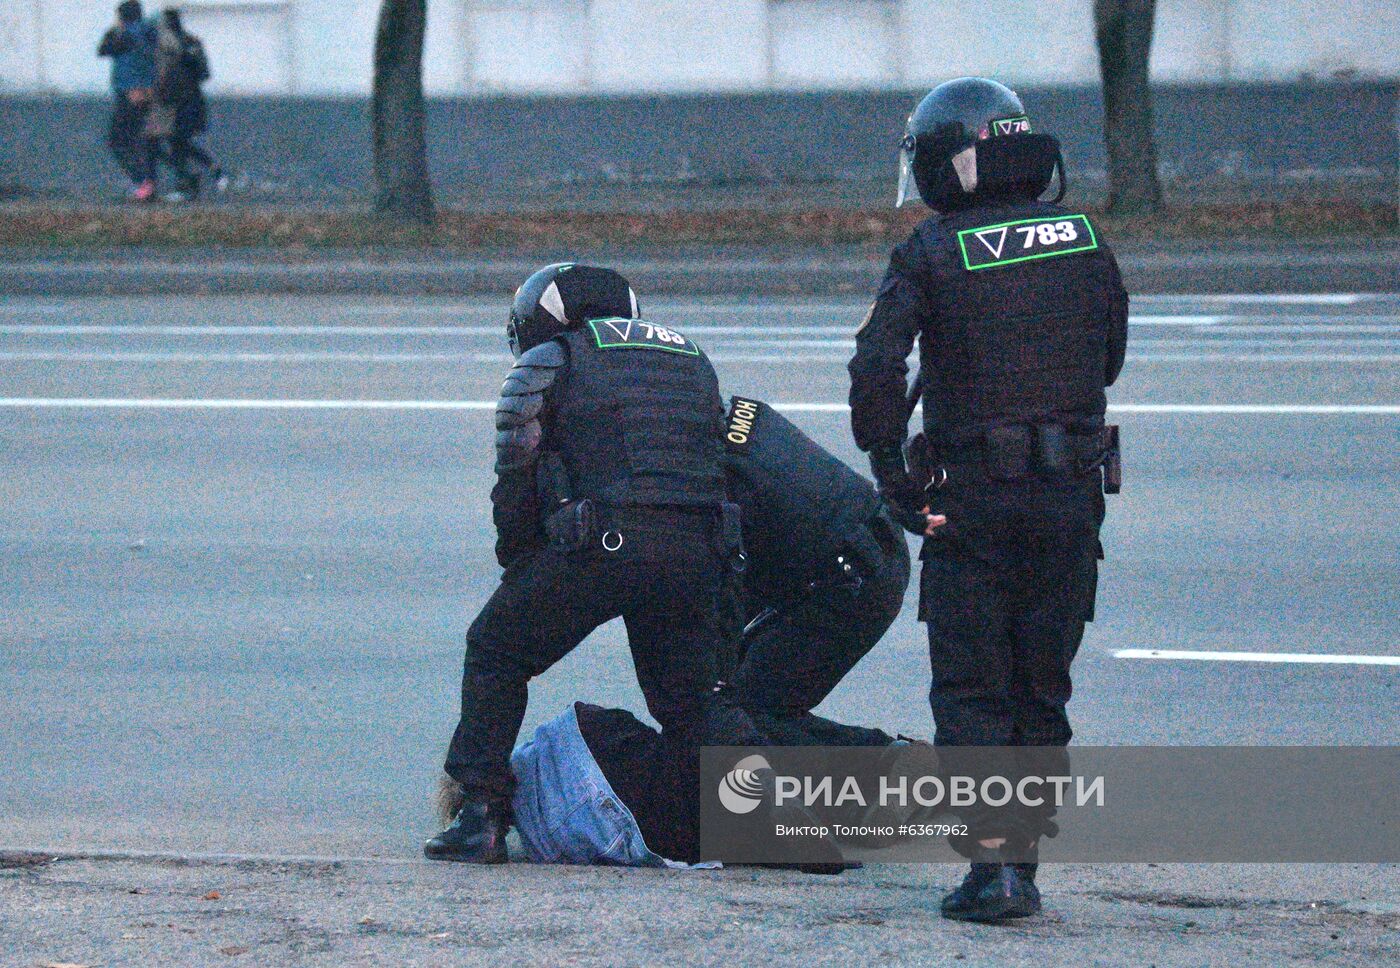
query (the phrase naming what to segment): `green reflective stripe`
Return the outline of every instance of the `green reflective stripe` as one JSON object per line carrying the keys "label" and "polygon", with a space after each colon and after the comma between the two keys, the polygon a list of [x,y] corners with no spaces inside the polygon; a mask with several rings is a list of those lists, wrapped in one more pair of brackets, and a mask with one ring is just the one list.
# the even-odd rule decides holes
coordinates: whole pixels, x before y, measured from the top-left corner
{"label": "green reflective stripe", "polygon": [[[1047,258],[1095,250],[1099,248],[1095,231],[1086,214],[1063,215],[1014,220],[961,230],[956,234],[965,269],[969,271],[1005,266]],[[1087,244],[1075,244],[1068,248],[1054,248],[1065,243],[1035,243],[1048,250],[1013,256],[993,254],[989,248],[987,254],[992,257],[986,261],[978,261],[982,254],[976,250],[969,252],[969,241],[982,245],[977,236],[1000,229],[1004,229],[1003,246],[1016,226],[1047,224],[1053,225],[1060,222],[1071,222],[1081,227],[1088,239]],[[1025,251],[1023,246],[1012,251]],[[1075,238],[1071,243],[1081,241]]]}

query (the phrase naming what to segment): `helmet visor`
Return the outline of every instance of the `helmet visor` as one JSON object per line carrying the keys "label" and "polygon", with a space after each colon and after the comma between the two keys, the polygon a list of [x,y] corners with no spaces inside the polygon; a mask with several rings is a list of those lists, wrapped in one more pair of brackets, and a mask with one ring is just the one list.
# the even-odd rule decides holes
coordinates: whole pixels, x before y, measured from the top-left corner
{"label": "helmet visor", "polygon": [[900,166],[896,204],[896,208],[902,207],[907,202],[920,200],[921,198],[914,176],[913,166],[916,147],[915,139],[907,134],[901,143],[900,156]]}
{"label": "helmet visor", "polygon": [[521,324],[516,312],[513,308],[509,316],[506,329],[509,346],[513,357],[518,359],[521,354]]}

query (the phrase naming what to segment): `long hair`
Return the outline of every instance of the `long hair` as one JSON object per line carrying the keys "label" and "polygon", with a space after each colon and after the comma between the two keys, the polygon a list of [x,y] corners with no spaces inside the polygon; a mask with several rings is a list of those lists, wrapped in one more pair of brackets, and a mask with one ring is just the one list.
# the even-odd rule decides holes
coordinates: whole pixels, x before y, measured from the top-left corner
{"label": "long hair", "polygon": [[465,795],[460,784],[450,776],[444,774],[439,777],[438,787],[433,798],[435,810],[444,825],[448,825],[453,821],[465,802]]}

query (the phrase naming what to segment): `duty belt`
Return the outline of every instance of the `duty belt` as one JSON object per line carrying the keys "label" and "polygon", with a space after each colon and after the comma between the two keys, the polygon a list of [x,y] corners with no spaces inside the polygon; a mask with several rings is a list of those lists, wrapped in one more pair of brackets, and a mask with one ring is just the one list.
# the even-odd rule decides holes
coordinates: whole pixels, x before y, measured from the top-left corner
{"label": "duty belt", "polygon": [[1107,426],[1088,431],[1075,431],[1059,423],[1000,426],[972,438],[955,443],[942,443],[928,462],[930,483],[936,487],[947,477],[949,469],[974,469],[995,480],[1012,480],[1035,476],[1053,480],[1078,479],[1102,468],[1105,493],[1117,493],[1121,483],[1121,465],[1118,446],[1118,426]]}
{"label": "duty belt", "polygon": [[636,505],[618,507],[583,499],[563,503],[544,520],[544,528],[551,544],[559,551],[572,552],[595,546],[610,554],[619,551],[625,542],[627,532],[636,527],[648,528],[648,524],[673,525],[687,521],[710,523],[716,551],[736,573],[746,568],[746,558],[742,543],[741,514],[738,505],[726,502],[717,506]]}

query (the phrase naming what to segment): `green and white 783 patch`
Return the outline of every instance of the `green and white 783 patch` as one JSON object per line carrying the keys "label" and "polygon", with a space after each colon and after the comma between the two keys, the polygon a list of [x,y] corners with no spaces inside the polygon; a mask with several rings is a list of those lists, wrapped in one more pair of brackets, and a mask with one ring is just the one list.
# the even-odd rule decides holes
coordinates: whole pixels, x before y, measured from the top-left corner
{"label": "green and white 783 patch", "polygon": [[1075,214],[1018,220],[962,230],[956,233],[965,269],[971,271],[1006,266],[1038,259],[1096,250],[1099,245],[1087,215]]}
{"label": "green and white 783 patch", "polygon": [[697,345],[677,331],[644,320],[613,317],[587,320],[587,324],[591,331],[597,348],[601,350],[626,349],[646,349],[659,350],[695,356],[701,355]]}

